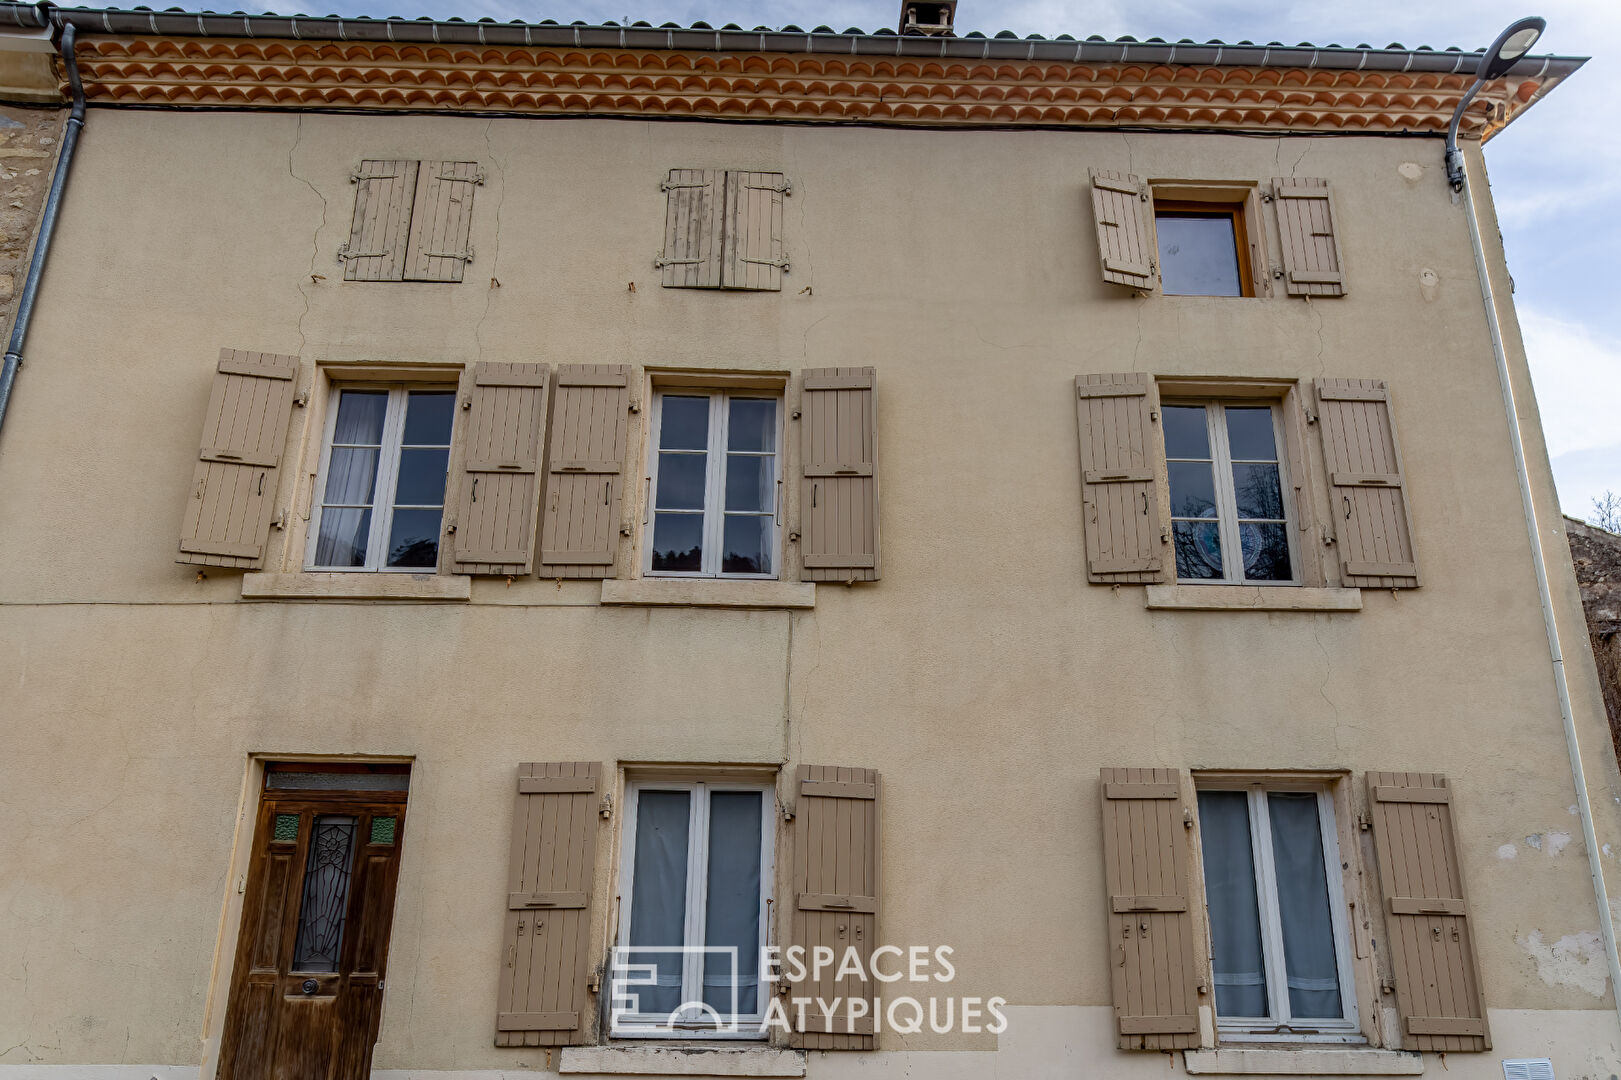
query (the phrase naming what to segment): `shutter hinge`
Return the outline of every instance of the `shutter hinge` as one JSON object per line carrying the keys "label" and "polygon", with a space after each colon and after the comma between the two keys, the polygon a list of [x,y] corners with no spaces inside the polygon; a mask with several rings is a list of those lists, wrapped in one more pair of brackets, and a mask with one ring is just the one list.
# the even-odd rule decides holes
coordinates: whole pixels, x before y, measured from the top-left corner
{"label": "shutter hinge", "polygon": [[600,994],[601,981],[601,977],[599,973],[594,972],[588,981],[587,986],[588,993],[595,995]]}
{"label": "shutter hinge", "polygon": [[690,188],[704,188],[710,186],[710,182],[688,183],[673,183],[667,180],[660,182],[659,188],[662,192],[666,192],[677,189]]}
{"label": "shutter hinge", "polygon": [[756,259],[746,258],[739,261],[746,263],[763,265],[775,267],[781,269],[787,273],[789,269],[789,261],[786,256],[775,260]]}
{"label": "shutter hinge", "polygon": [[307,407],[310,397],[310,392],[308,388],[300,391],[298,395],[294,398],[294,404],[299,407]]}
{"label": "shutter hinge", "polygon": [[1382,994],[1393,994],[1395,991],[1395,985],[1390,980],[1381,980],[1380,987]]}
{"label": "shutter hinge", "polygon": [[339,263],[353,259],[376,257],[386,257],[391,254],[388,250],[365,252],[350,252],[347,242],[338,248],[337,257]]}
{"label": "shutter hinge", "polygon": [[1326,524],[1323,528],[1323,543],[1326,548],[1335,545],[1335,538]]}
{"label": "shutter hinge", "polygon": [[1263,202],[1270,203],[1274,201],[1274,194],[1272,190],[1268,189],[1261,192],[1261,198]]}
{"label": "shutter hinge", "polygon": [[284,508],[279,513],[277,517],[272,523],[272,528],[280,531],[286,528],[289,511]]}
{"label": "shutter hinge", "polygon": [[460,253],[442,252],[444,253],[426,252],[422,253],[424,258],[443,258],[454,259],[469,263],[473,262],[474,254],[474,250],[470,245],[464,252]]}
{"label": "shutter hinge", "polygon": [[793,808],[787,804],[779,804],[779,811],[784,822],[792,821],[796,817]]}
{"label": "shutter hinge", "polygon": [[358,167],[351,170],[349,174],[349,181],[352,183],[357,183],[362,180],[396,179],[401,177],[405,174],[397,173],[382,173],[363,174]]}
{"label": "shutter hinge", "polygon": [[1309,425],[1315,425],[1318,421],[1318,416],[1310,411],[1308,410],[1303,410],[1306,422]]}
{"label": "shutter hinge", "polygon": [[486,176],[483,172],[479,172],[475,176],[467,177],[452,175],[438,175],[436,179],[444,181],[467,182],[482,186],[485,182]]}
{"label": "shutter hinge", "polygon": [[605,793],[602,798],[599,807],[599,816],[605,819],[611,818],[613,813],[613,798],[611,793]]}
{"label": "shutter hinge", "polygon": [[791,182],[785,178],[781,186],[771,185],[759,185],[747,184],[743,185],[745,189],[752,190],[770,191],[780,193],[786,196],[791,196],[793,192]]}
{"label": "shutter hinge", "polygon": [[1171,531],[1169,527],[1162,527],[1161,532],[1161,542],[1167,544],[1171,543]]}
{"label": "shutter hinge", "polygon": [[697,259],[674,260],[664,258],[662,253],[655,257],[654,264],[655,268],[661,269],[667,266],[682,265],[694,265],[702,263],[705,260]]}
{"label": "shutter hinge", "polygon": [[1357,818],[1359,831],[1371,831],[1372,826],[1372,822],[1366,814],[1359,814]]}
{"label": "shutter hinge", "polygon": [[457,529],[456,520],[452,519],[447,522],[445,531],[447,535],[454,535]]}

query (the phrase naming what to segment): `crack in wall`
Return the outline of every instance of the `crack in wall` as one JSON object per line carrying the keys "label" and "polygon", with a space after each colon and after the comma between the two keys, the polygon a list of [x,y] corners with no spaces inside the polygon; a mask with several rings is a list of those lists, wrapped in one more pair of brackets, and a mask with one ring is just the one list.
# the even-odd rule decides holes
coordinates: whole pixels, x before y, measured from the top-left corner
{"label": "crack in wall", "polygon": [[482,346],[482,330],[489,313],[497,281],[501,233],[501,217],[505,193],[505,164],[496,156],[491,135],[494,118],[487,120],[484,134],[487,154],[499,179],[499,188],[494,215],[495,223],[494,250],[490,264],[491,284],[485,291],[485,303],[475,328],[475,359],[481,361],[483,357]]}
{"label": "crack in wall", "polygon": [[295,138],[289,150],[287,165],[289,176],[305,185],[322,203],[321,221],[312,237],[312,248],[309,266],[309,281],[300,280],[298,288],[303,305],[297,324],[299,343],[298,354],[301,358],[307,345],[304,323],[310,312],[311,302],[309,290],[315,287],[317,274],[316,266],[319,258],[320,246],[320,235],[326,226],[329,209],[328,200],[310,180],[298,174],[294,166],[294,158],[301,143],[303,114],[296,116]]}

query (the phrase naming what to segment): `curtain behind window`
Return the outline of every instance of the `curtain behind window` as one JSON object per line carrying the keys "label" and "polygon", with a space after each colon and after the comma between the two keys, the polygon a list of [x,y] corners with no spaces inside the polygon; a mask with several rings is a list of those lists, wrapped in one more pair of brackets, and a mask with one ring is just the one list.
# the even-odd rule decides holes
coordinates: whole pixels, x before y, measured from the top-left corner
{"label": "curtain behind window", "polygon": [[641,791],[638,798],[630,933],[626,964],[656,966],[657,986],[631,985],[626,990],[636,996],[638,1012],[666,1016],[682,1005],[682,954],[678,951],[637,951],[637,947],[677,948],[684,945],[691,796],[688,791]]}
{"label": "curtain behind window", "polygon": [[1290,1011],[1292,1017],[1339,1018],[1343,1016],[1317,795],[1309,792],[1269,792],[1268,801]]}
{"label": "curtain behind window", "polygon": [[1212,939],[1215,993],[1217,1014],[1222,1017],[1268,1017],[1269,1011],[1262,947],[1247,796],[1244,792],[1204,791],[1198,797],[1206,893]]}

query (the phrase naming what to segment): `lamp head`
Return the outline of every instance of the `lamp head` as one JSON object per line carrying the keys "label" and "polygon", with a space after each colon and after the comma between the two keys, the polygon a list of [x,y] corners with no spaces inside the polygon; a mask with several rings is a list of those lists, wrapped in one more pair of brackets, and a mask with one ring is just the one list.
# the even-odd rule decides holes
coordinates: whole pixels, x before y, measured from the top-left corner
{"label": "lamp head", "polygon": [[1545,29],[1546,23],[1544,18],[1533,16],[1518,20],[1503,30],[1485,52],[1477,69],[1476,78],[1483,80],[1490,80],[1505,74],[1514,63],[1530,51]]}

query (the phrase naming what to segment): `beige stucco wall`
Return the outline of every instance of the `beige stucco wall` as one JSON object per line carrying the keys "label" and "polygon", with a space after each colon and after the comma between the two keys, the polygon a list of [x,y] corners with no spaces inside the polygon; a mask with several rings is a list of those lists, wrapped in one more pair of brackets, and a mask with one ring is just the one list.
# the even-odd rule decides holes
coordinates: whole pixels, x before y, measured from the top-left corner
{"label": "beige stucco wall", "polygon": [[[902,1053],[958,1047],[1051,1065],[1055,1037],[1078,1068],[1164,1068],[1112,1050],[1096,774],[1100,765],[1349,771],[1422,769],[1449,775],[1495,1051],[1449,1058],[1451,1073],[1492,1076],[1498,1057],[1553,1053],[1564,1077],[1621,1069],[1621,1055],[1508,441],[1462,210],[1447,199],[1435,140],[872,130],[686,123],[92,111],[0,452],[0,664],[7,747],[0,764],[0,987],[0,1063],[200,1063],[224,1004],[241,852],[234,852],[250,754],[399,755],[415,761],[378,1068],[544,1068],[544,1054],[491,1047],[514,763],[521,761],[832,763],[877,767],[885,778],[881,938],[956,948],[957,994],[1004,995],[1042,1035],[888,1039],[872,1068],[928,1067]],[[471,604],[241,603],[239,575],[172,562],[216,354],[222,345],[300,355],[308,383],[322,363],[466,364],[480,359],[778,371],[868,363],[878,367],[884,580],[871,586],[821,586],[808,612],[597,607],[596,583],[475,582]],[[1383,377],[1392,385],[1424,588],[1364,594],[1361,612],[1147,612],[1141,588],[1085,584],[1072,382],[1076,373],[1129,370],[1175,375]],[[1169,179],[1330,178],[1351,295],[1329,300],[1132,297],[1099,281],[1085,176],[1089,166]],[[359,158],[478,159],[488,174],[473,215],[474,261],[462,285],[344,283],[334,253],[347,234]],[[789,174],[787,287],[778,295],[661,290],[653,267],[665,215],[658,183],[669,167],[747,167]],[[1620,793],[1569,565],[1553,559],[1554,582],[1601,843],[1621,843]],[[1547,458],[1533,431],[1533,476],[1555,555],[1563,549]],[[305,445],[319,402],[295,414],[290,453]],[[286,469],[281,500],[301,506],[305,470]],[[1523,355],[1510,315],[1510,349],[1534,428]],[[812,1075],[844,1076],[855,1061],[812,1058]],[[605,847],[598,896],[612,894]]]}

